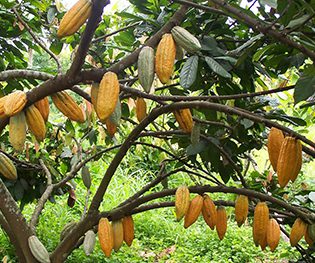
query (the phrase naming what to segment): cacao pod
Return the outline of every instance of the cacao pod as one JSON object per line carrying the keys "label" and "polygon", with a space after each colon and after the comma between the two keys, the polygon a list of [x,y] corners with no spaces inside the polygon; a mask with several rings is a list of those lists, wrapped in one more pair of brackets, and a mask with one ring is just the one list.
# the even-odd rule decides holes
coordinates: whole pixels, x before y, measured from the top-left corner
{"label": "cacao pod", "polygon": [[52,99],[54,104],[58,109],[61,112],[67,117],[71,120],[77,122],[82,123],[86,120],[85,119],[82,109],[80,107],[69,94],[65,91],[61,91],[56,93],[51,96]]}
{"label": "cacao pod", "polygon": [[[117,126],[118,126],[121,118],[122,113],[121,112],[121,103],[119,98],[119,96],[113,113],[109,116],[109,120],[114,124]],[[106,124],[106,121],[105,122]]]}
{"label": "cacao pod", "polygon": [[67,11],[60,22],[60,24],[57,32],[57,36],[60,38],[74,34],[85,22],[89,17],[91,13],[92,6],[92,2],[89,0],[78,0],[71,9]]}
{"label": "cacao pod", "polygon": [[297,163],[294,171],[292,174],[292,177],[289,179],[293,182],[295,181],[301,169],[302,165],[302,145],[300,140],[296,140],[297,148],[297,161],[296,159]]}
{"label": "cacao pod", "polygon": [[267,227],[269,220],[269,209],[266,203],[264,202],[259,202],[256,206],[254,212],[253,231],[253,238],[256,246],[257,246],[263,243],[266,236],[267,231]]}
{"label": "cacao pod", "polygon": [[5,97],[1,97],[0,100],[0,118],[2,118],[6,117],[6,115],[4,111],[4,103],[7,97],[6,95]]}
{"label": "cacao pod", "polygon": [[146,115],[147,108],[145,100],[142,98],[137,98],[136,103],[136,116],[138,121],[140,122],[145,118],[147,114]]}
{"label": "cacao pod", "polygon": [[191,201],[188,210],[185,215],[184,220],[184,228],[187,228],[193,224],[198,218],[201,212],[203,204],[203,197],[200,195],[196,195]]}
{"label": "cacao pod", "polygon": [[205,221],[208,226],[213,230],[214,230],[217,220],[217,211],[214,203],[210,197],[206,194],[204,194],[203,197],[203,201],[202,214]]}
{"label": "cacao pod", "polygon": [[23,151],[26,138],[26,132],[27,128],[25,115],[26,114],[22,111],[17,114],[13,116],[10,117],[9,124],[9,140],[11,144],[16,151]]}
{"label": "cacao pod", "polygon": [[188,52],[193,53],[200,50],[201,48],[201,46],[199,40],[189,32],[185,29],[179,26],[175,26],[171,31],[173,37],[176,43],[177,44]]}
{"label": "cacao pod", "polygon": [[141,50],[138,57],[138,75],[139,81],[145,92],[150,93],[150,92],[154,78],[154,49],[148,46],[144,46]]}
{"label": "cacao pod", "polygon": [[278,223],[275,219],[273,219],[273,218],[269,220],[267,228],[267,236],[266,234],[267,239],[267,243],[270,248],[270,250],[273,252],[275,250],[279,243],[280,239],[280,227]]}
{"label": "cacao pod", "polygon": [[175,118],[179,125],[182,130],[187,133],[191,133],[193,128],[194,124],[191,113],[190,109],[179,109],[181,110],[174,111],[174,114]]}
{"label": "cacao pod", "polygon": [[313,240],[315,240],[315,224],[312,224],[308,226],[308,233],[309,237]]}
{"label": "cacao pod", "polygon": [[89,169],[87,166],[83,166],[82,169],[81,173],[82,179],[82,180],[84,184],[87,189],[90,189],[91,185],[91,177]]}
{"label": "cacao pod", "polygon": [[46,133],[46,128],[44,120],[38,109],[33,105],[32,105],[26,109],[25,114],[28,127],[30,130],[34,135],[39,142],[44,140]]}
{"label": "cacao pod", "polygon": [[190,202],[190,194],[189,190],[187,186],[182,186],[178,187],[175,193],[175,209],[176,217],[177,221],[179,221],[184,217],[187,212],[189,208]]}
{"label": "cacao pod", "polygon": [[305,234],[307,230],[307,224],[299,218],[297,218],[294,223],[291,229],[290,236],[290,243],[292,247],[296,246],[300,240]]}
{"label": "cacao pod", "polygon": [[127,216],[122,219],[123,228],[123,234],[124,240],[129,247],[130,247],[133,241],[135,236],[134,233],[134,222],[132,216]]}
{"label": "cacao pod", "polygon": [[77,222],[73,221],[72,221],[68,223],[63,227],[63,228],[60,234],[60,241],[62,241],[73,229],[77,226]]}
{"label": "cacao pod", "polygon": [[117,126],[113,123],[112,123],[110,119],[107,119],[105,122],[108,134],[111,136],[109,137],[114,137],[114,136],[117,131]]}
{"label": "cacao pod", "polygon": [[34,104],[38,110],[39,110],[45,122],[47,122],[49,115],[49,110],[50,112],[49,106],[49,102],[48,97],[46,97],[42,99],[34,103]]}
{"label": "cacao pod", "polygon": [[266,248],[267,246],[267,235],[265,235],[264,239],[259,243],[261,244],[259,244],[263,252]]}
{"label": "cacao pod", "polygon": [[10,180],[16,180],[17,178],[17,173],[15,165],[13,163],[4,153],[0,152],[0,173],[6,178]]}
{"label": "cacao pod", "polygon": [[31,252],[36,259],[37,260],[41,263],[49,263],[51,262],[49,256],[49,254],[46,248],[45,247],[35,235],[33,235],[28,238],[28,244],[31,251]]}
{"label": "cacao pod", "polygon": [[157,75],[161,82],[162,83],[164,84],[168,82],[173,72],[175,60],[176,52],[176,47],[172,35],[167,33],[168,34],[164,34],[158,45],[156,53],[155,64],[155,68]]}
{"label": "cacao pod", "polygon": [[277,170],[277,164],[281,147],[284,140],[284,136],[281,130],[278,129],[274,127],[273,126],[270,130],[268,137],[268,144],[267,144],[269,159],[274,171],[276,172]]}
{"label": "cacao pod", "polygon": [[176,54],[175,59],[178,60],[178,61],[183,59],[185,55],[185,50],[176,43]]}
{"label": "cacao pod", "polygon": [[96,109],[98,94],[99,88],[99,84],[97,83],[93,83],[91,86],[91,90],[90,94],[91,98],[91,101],[94,107],[94,109]]}
{"label": "cacao pod", "polygon": [[239,195],[236,200],[235,205],[235,218],[237,223],[239,227],[245,222],[248,214],[248,205],[249,207],[248,197],[243,195]]}
{"label": "cacao pod", "polygon": [[193,145],[197,145],[200,141],[200,124],[198,123],[194,123],[193,126],[191,134],[191,144]]}
{"label": "cacao pod", "polygon": [[108,117],[114,112],[118,100],[119,94],[119,85],[118,78],[116,74],[112,72],[106,72],[103,77],[100,83],[99,88],[97,99],[96,107],[96,111],[99,118],[101,122],[105,122]]}
{"label": "cacao pod", "polygon": [[83,243],[83,249],[86,255],[89,256],[93,251],[95,246],[96,236],[93,230],[88,230],[85,234],[84,240]]}
{"label": "cacao pod", "polygon": [[112,221],[113,236],[114,238],[114,243],[113,247],[116,253],[119,250],[123,243],[124,239],[124,231],[123,227],[122,220]]}
{"label": "cacao pod", "polygon": [[98,236],[101,248],[104,253],[107,257],[110,257],[112,249],[113,249],[114,243],[113,229],[107,218],[102,218],[99,220],[98,229]]}
{"label": "cacao pod", "polygon": [[227,228],[227,216],[225,208],[222,206],[221,206],[217,208],[217,212],[216,229],[217,233],[220,240],[222,240],[224,238]]}
{"label": "cacao pod", "polygon": [[10,94],[5,97],[4,104],[3,106],[5,115],[10,116],[12,116],[20,112],[24,107],[27,101],[26,93],[20,90],[19,90]]}
{"label": "cacao pod", "polygon": [[312,246],[314,242],[312,239],[309,234],[309,229],[310,225],[308,225],[307,231],[306,231],[304,236],[305,240],[309,246]]}

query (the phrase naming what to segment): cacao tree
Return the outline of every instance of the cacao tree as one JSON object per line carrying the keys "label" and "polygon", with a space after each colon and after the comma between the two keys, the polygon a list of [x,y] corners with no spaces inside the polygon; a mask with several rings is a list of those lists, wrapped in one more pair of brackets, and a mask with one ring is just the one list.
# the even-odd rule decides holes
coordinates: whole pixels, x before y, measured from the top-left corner
{"label": "cacao tree", "polygon": [[[239,0],[183,1],[147,1],[131,0],[127,9],[111,16],[102,14],[111,1],[107,0],[80,0],[67,12],[58,1],[21,1],[1,0],[0,24],[1,47],[0,68],[1,91],[0,108],[1,149],[0,158],[0,223],[15,249],[19,262],[64,262],[74,250],[83,247],[87,254],[92,253],[96,234],[106,257],[119,249],[124,241],[130,246],[134,237],[134,223],[131,215],[165,207],[175,207],[177,220],[183,219],[185,229],[193,224],[201,213],[210,229],[216,228],[219,238],[223,240],[227,227],[227,215],[225,207],[235,207],[235,217],[240,227],[248,217],[253,229],[253,241],[264,250],[268,245],[272,251],[276,249],[281,232],[289,237],[291,243],[300,253],[302,262],[314,262],[313,247],[315,224],[314,206],[308,197],[312,190],[312,185],[298,192],[304,201],[288,195],[288,189],[301,181],[301,168],[315,157],[314,143],[306,132],[314,126],[314,18],[314,1],[256,0],[248,2],[245,8]],[[82,216],[64,227],[59,244],[49,253],[37,236],[37,224],[48,200],[53,202],[56,195],[68,195],[68,207],[74,207],[76,200],[73,182],[75,178],[82,180],[87,190],[86,204]],[[109,201],[105,196],[126,155],[137,147],[141,147],[154,175],[149,182],[112,210],[103,210],[101,205]],[[108,165],[100,183],[91,191],[90,164],[96,165],[100,158],[106,159]],[[268,150],[270,161],[262,173],[248,170],[255,162],[252,153],[258,150]],[[235,202],[227,200],[211,200],[211,193],[231,193],[238,196]],[[26,219],[23,208],[28,203],[36,204],[30,219]],[[173,187],[172,177],[177,174],[183,174],[188,180]],[[286,102],[277,100],[275,94],[288,97]],[[157,163],[156,156],[148,154],[154,150],[161,154]],[[65,59],[60,56],[61,50],[70,50]],[[308,245],[298,243],[304,235]],[[36,68],[40,59],[45,68]]]}

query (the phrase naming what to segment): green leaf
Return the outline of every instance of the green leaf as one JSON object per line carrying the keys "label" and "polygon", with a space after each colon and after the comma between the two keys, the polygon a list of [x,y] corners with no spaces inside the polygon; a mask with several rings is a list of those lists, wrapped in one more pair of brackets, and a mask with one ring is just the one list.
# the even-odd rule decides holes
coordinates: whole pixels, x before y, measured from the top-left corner
{"label": "green leaf", "polygon": [[55,55],[59,55],[62,49],[63,45],[63,43],[57,39],[56,39],[51,43],[50,48],[50,49]]}
{"label": "green leaf", "polygon": [[290,22],[287,26],[286,28],[293,28],[301,25],[309,19],[311,17],[308,15],[304,15],[296,19],[290,21]]}
{"label": "green leaf", "polygon": [[259,1],[261,5],[267,5],[272,8],[277,9],[277,0],[261,0]]}
{"label": "green leaf", "polygon": [[297,104],[297,103],[307,99],[315,93],[315,77],[314,75],[312,76],[308,76],[302,77],[297,81],[294,92],[294,103]]}
{"label": "green leaf", "polygon": [[183,88],[187,89],[193,84],[196,79],[198,67],[198,63],[199,57],[197,56],[193,56],[189,58],[188,58],[183,67],[180,73],[180,84]]}
{"label": "green leaf", "polygon": [[223,77],[227,78],[231,78],[231,74],[224,69],[218,62],[213,59],[209,57],[206,57],[205,60],[208,65],[212,70],[214,72]]}

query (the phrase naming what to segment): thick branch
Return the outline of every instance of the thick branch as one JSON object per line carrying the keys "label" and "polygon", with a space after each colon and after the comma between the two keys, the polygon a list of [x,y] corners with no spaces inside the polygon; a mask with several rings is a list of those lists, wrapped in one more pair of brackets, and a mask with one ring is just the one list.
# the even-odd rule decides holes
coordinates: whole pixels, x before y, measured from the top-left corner
{"label": "thick branch", "polygon": [[37,79],[45,81],[54,77],[53,75],[43,72],[31,70],[21,70],[17,69],[15,70],[8,70],[0,72],[0,81],[5,81],[9,79],[16,78],[28,78]]}

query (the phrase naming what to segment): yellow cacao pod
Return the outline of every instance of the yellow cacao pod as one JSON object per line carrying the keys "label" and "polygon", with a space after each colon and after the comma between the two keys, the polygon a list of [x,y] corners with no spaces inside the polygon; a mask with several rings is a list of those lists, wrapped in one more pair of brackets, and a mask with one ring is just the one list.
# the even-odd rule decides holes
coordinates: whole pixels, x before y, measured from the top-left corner
{"label": "yellow cacao pod", "polygon": [[155,65],[155,69],[158,77],[163,84],[167,83],[173,73],[174,65],[176,54],[176,47],[175,42],[171,34],[167,33],[168,34],[164,34],[158,45],[156,53]]}
{"label": "yellow cacao pod", "polygon": [[192,117],[192,115],[190,109],[179,109],[181,110],[174,111],[174,114],[175,118],[179,125],[182,130],[187,133],[191,133],[193,128],[194,124]]}
{"label": "yellow cacao pod", "polygon": [[27,128],[25,115],[26,114],[22,111],[17,114],[13,116],[10,117],[9,124],[9,140],[11,144],[16,151],[23,151],[26,137],[26,132]]}
{"label": "yellow cacao pod", "polygon": [[309,227],[310,227],[308,224],[307,230],[308,231],[306,231],[304,236],[305,240],[309,246],[312,246],[314,242],[310,236],[309,231]]}
{"label": "yellow cacao pod", "polygon": [[48,97],[46,97],[42,99],[34,103],[34,104],[38,110],[39,110],[45,122],[47,122],[49,115],[49,110],[50,112],[49,106],[49,102]]}
{"label": "yellow cacao pod", "polygon": [[4,106],[4,111],[5,115],[10,116],[12,116],[16,114],[21,111],[24,107],[27,101],[26,93],[22,91],[18,90],[6,96],[5,98],[3,108]]}
{"label": "yellow cacao pod", "polygon": [[267,236],[266,234],[267,239],[267,243],[270,248],[270,250],[273,252],[275,250],[279,243],[280,239],[280,227],[278,223],[275,219],[273,219],[273,218],[269,220],[267,228]]}
{"label": "yellow cacao pod", "polygon": [[80,107],[69,94],[65,91],[61,91],[52,95],[51,97],[54,104],[58,109],[61,112],[72,121],[76,121],[82,123],[86,120],[85,119],[82,109]]}
{"label": "yellow cacao pod", "polygon": [[118,78],[116,74],[112,72],[106,72],[103,77],[100,83],[98,93],[96,107],[96,111],[100,121],[105,122],[108,117],[114,112],[119,96],[119,83]]}
{"label": "yellow cacao pod", "polygon": [[237,223],[239,227],[245,222],[248,214],[248,205],[249,207],[248,197],[243,195],[239,195],[236,200],[235,205],[235,218]]}
{"label": "yellow cacao pod", "polygon": [[123,236],[124,240],[129,247],[131,246],[135,236],[134,233],[134,222],[132,216],[127,216],[122,219],[123,228]]}
{"label": "yellow cacao pod", "polygon": [[268,149],[269,159],[274,171],[276,172],[277,170],[277,164],[281,147],[284,140],[284,136],[281,130],[278,129],[274,127],[273,126],[270,130],[268,137],[268,142],[267,147]]}
{"label": "yellow cacao pod", "polygon": [[123,243],[124,239],[124,231],[123,227],[122,220],[112,221],[113,236],[114,238],[114,245],[113,247],[116,253],[119,250]]}
{"label": "yellow cacao pod", "polygon": [[305,234],[307,230],[307,224],[299,218],[297,218],[294,223],[291,229],[290,236],[290,243],[292,247],[296,246],[301,239]]}
{"label": "yellow cacao pod", "polygon": [[138,121],[140,122],[146,117],[147,113],[146,114],[147,108],[146,103],[144,99],[142,98],[137,98],[136,103],[136,116]]}
{"label": "yellow cacao pod", "polygon": [[289,181],[290,179],[295,180],[296,177],[299,172],[301,167],[300,168],[302,157],[302,152],[300,146],[300,142],[294,138],[292,137],[285,137],[280,150],[278,162],[277,164],[277,168],[278,180],[281,187],[285,187]]}
{"label": "yellow cacao pod", "polygon": [[2,118],[6,117],[6,115],[4,111],[4,103],[7,97],[8,96],[3,96],[5,97],[1,97],[0,100],[0,118]]}
{"label": "yellow cacao pod", "polygon": [[217,208],[217,213],[216,230],[219,238],[221,241],[224,237],[227,229],[227,216],[225,208],[222,206],[221,206]]}
{"label": "yellow cacao pod", "polygon": [[256,206],[254,212],[253,231],[253,238],[256,246],[263,244],[265,240],[267,231],[267,227],[269,220],[269,209],[266,203],[264,202],[259,202]]}
{"label": "yellow cacao pod", "polygon": [[93,83],[91,86],[90,97],[91,95],[91,101],[94,107],[94,109],[96,109],[98,94],[99,88],[99,84],[97,83]]}
{"label": "yellow cacao pod", "polygon": [[31,105],[31,106],[27,108],[25,114],[28,127],[30,130],[34,135],[39,142],[44,140],[46,133],[46,129],[44,120],[38,109],[33,105]]}
{"label": "yellow cacao pod", "polygon": [[214,203],[210,197],[206,194],[204,194],[203,197],[203,201],[202,214],[205,221],[208,226],[213,230],[214,230],[217,220],[217,211]]}
{"label": "yellow cacao pod", "polygon": [[117,126],[108,118],[105,122],[108,134],[111,136],[109,137],[114,137],[114,136],[117,131]]}
{"label": "yellow cacao pod", "polygon": [[104,253],[107,257],[110,257],[114,244],[114,239],[112,226],[109,222],[107,218],[102,218],[99,220],[98,227],[98,236],[101,248]]}
{"label": "yellow cacao pod", "polygon": [[177,188],[175,195],[175,209],[176,217],[177,221],[179,221],[184,217],[187,212],[189,208],[190,202],[190,194],[189,190],[187,186],[181,186]]}
{"label": "yellow cacao pod", "polygon": [[6,178],[10,180],[16,180],[17,178],[17,173],[16,168],[12,161],[4,154],[1,151],[0,154],[0,173]]}
{"label": "yellow cacao pod", "polygon": [[198,218],[201,212],[203,204],[203,197],[200,195],[196,195],[191,201],[188,210],[185,215],[184,220],[184,228],[187,228],[193,224]]}
{"label": "yellow cacao pod", "polygon": [[66,12],[61,21],[57,32],[57,36],[60,38],[74,34],[85,22],[89,17],[91,13],[92,6],[92,2],[89,0],[78,0],[71,9]]}

